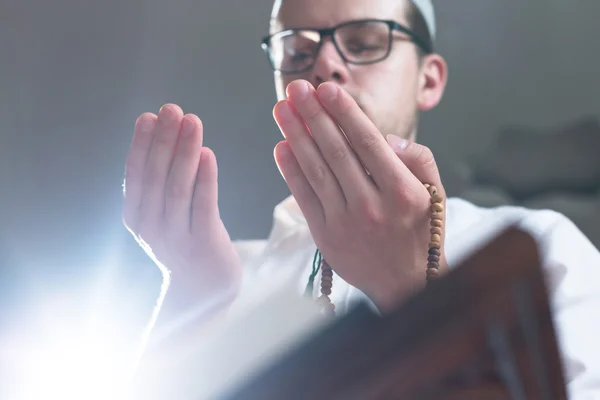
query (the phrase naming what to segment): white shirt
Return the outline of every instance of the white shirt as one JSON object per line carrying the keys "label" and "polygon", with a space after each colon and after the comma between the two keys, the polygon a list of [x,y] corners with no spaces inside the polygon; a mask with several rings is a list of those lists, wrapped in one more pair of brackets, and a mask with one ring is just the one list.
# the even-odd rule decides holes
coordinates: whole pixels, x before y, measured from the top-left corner
{"label": "white shirt", "polygon": [[[481,208],[460,199],[452,198],[447,200],[445,248],[446,258],[451,268],[510,225],[516,225],[530,233],[538,242],[551,297],[551,306],[566,375],[568,395],[573,399],[600,399],[600,253],[573,223],[562,214],[548,210],[533,210],[512,206],[492,208]],[[297,282],[298,294],[303,293],[312,270],[312,262],[316,248],[309,231],[306,221],[293,197],[289,197],[275,208],[272,230],[266,241],[240,241],[235,243],[247,269],[262,275],[276,275],[280,278]],[[336,276],[331,296],[338,313],[343,313],[357,300],[368,300],[362,292]],[[315,297],[320,288],[315,284]]]}

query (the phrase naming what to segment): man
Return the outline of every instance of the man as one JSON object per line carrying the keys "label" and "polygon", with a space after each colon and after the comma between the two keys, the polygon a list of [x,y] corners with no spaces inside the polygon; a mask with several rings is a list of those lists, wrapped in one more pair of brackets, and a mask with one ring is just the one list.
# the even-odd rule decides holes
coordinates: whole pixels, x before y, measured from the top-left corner
{"label": "man", "polygon": [[[219,216],[217,201],[217,167],[214,154],[202,145],[203,130],[200,119],[171,104],[163,106],[157,115],[149,113],[139,116],[126,166],[125,224],[165,274],[165,282],[171,282],[158,321],[164,326],[187,310],[200,307],[206,314],[222,312],[236,298],[243,284],[244,268],[254,268],[265,273],[276,270],[297,282],[300,295],[310,275],[313,256],[317,247],[335,271],[334,286],[330,297],[338,313],[343,313],[351,302],[366,297],[383,313],[425,285],[424,270],[427,261],[430,232],[430,195],[422,183],[436,185],[442,198],[446,198],[432,153],[415,142],[419,113],[434,108],[442,98],[447,78],[445,59],[431,50],[436,33],[433,8],[429,0],[286,0],[274,3],[269,37],[262,43],[273,66],[278,101],[273,113],[285,139],[275,147],[275,160],[293,195],[276,207],[271,235],[266,242],[232,243]],[[600,347],[594,334],[600,326],[600,253],[566,217],[551,211],[536,211],[513,207],[482,209],[460,199],[444,200],[444,228],[440,240],[439,270],[441,274],[505,227],[516,223],[533,234],[540,244],[552,296],[552,305],[567,372],[569,393],[576,398],[600,397]],[[318,297],[318,284],[313,294]]]}

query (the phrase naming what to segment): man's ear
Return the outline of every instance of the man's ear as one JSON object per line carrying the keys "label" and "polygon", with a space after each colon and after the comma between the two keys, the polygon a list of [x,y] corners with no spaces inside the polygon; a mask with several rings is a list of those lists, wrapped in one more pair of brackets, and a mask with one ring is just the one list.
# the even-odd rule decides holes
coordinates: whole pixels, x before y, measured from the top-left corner
{"label": "man's ear", "polygon": [[426,55],[423,59],[420,72],[417,102],[419,110],[424,111],[430,110],[438,105],[442,98],[445,90],[448,74],[448,70],[446,62],[443,57],[437,54]]}

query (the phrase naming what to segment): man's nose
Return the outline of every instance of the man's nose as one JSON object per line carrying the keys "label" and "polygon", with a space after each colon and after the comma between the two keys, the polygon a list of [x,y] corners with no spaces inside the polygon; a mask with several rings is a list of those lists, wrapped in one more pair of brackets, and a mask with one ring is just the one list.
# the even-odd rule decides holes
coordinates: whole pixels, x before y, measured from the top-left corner
{"label": "man's nose", "polygon": [[333,81],[339,84],[343,84],[347,82],[349,78],[346,63],[338,52],[334,44],[331,40],[325,40],[322,45],[316,59],[311,72],[311,82],[316,87],[322,83],[328,81]]}

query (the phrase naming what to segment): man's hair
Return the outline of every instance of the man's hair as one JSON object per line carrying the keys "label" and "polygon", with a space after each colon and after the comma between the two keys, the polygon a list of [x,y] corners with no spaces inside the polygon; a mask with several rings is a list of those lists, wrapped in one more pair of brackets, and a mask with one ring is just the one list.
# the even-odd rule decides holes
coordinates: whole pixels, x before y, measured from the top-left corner
{"label": "man's hair", "polygon": [[[406,16],[408,26],[424,43],[428,48],[433,49],[433,44],[432,37],[430,32],[426,21],[419,9],[412,1],[407,1]],[[425,56],[425,52],[420,49],[419,53],[421,57]]]}

